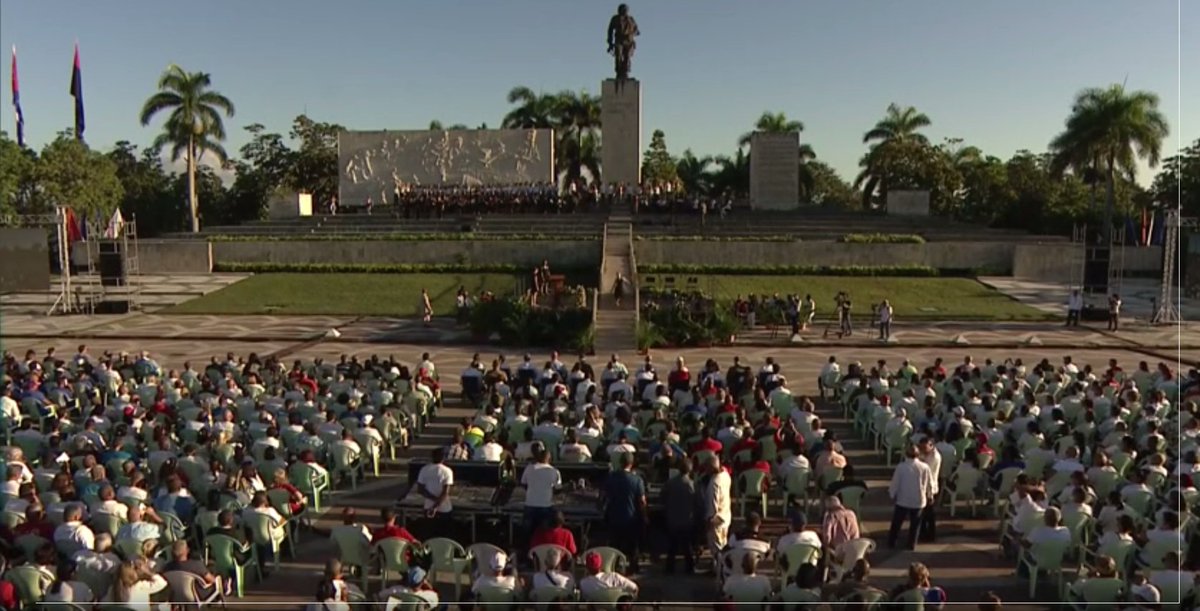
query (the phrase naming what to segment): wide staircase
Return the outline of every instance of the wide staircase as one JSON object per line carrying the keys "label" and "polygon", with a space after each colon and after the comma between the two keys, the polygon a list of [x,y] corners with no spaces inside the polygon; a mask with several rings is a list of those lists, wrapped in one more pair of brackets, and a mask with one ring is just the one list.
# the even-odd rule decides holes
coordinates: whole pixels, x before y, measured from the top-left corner
{"label": "wide staircase", "polygon": [[[636,328],[637,324],[636,293],[637,281],[633,245],[632,219],[628,209],[614,208],[605,227],[598,304],[596,316],[595,347],[597,354],[628,353],[636,350]],[[619,274],[624,277],[624,298],[618,307],[612,292]]]}

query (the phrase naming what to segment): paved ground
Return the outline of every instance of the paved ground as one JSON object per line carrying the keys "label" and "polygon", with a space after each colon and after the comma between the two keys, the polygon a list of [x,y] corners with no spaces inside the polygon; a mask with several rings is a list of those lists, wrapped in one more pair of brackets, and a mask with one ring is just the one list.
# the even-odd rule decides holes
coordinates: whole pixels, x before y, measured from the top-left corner
{"label": "paved ground", "polygon": [[[335,357],[341,354],[392,355],[412,364],[427,350],[445,373],[464,369],[473,352],[519,354],[525,350],[473,344],[449,323],[440,323],[427,330],[404,320],[342,317],[223,317],[140,314],[104,317],[44,317],[17,311],[6,300],[0,320],[0,338],[6,351],[44,350],[51,345],[69,355],[83,342],[94,352],[148,349],[166,367],[180,367],[186,360],[198,364],[226,352],[272,354],[287,358]],[[806,333],[798,345],[763,328],[743,335],[741,345],[708,349],[656,350],[652,356],[663,364],[680,355],[695,365],[710,357],[727,367],[734,355],[755,366],[771,355],[779,361],[799,393],[814,393],[815,374],[830,355],[870,363],[885,358],[895,365],[906,358],[923,365],[938,356],[954,363],[969,354],[976,358],[1057,359],[1069,351],[1079,362],[1102,363],[1113,357],[1131,366],[1139,360],[1200,361],[1200,327],[1152,327],[1136,324],[1116,335],[1091,327],[1068,329],[1052,324],[949,324],[896,326],[895,343],[879,343],[868,328],[845,340],[821,339],[819,330]],[[891,509],[882,491],[890,474],[879,455],[863,443],[850,442],[851,460],[874,488],[863,504],[865,527],[882,546],[871,558],[879,584],[888,588],[901,580],[908,563],[918,559],[931,567],[936,582],[946,588],[955,602],[972,601],[988,590],[1000,592],[1006,601],[1031,603],[1023,583],[1012,576],[1012,563],[998,557],[995,541],[996,521],[990,517],[942,519],[938,544],[920,546],[916,552],[890,552],[882,544]],[[319,569],[332,550],[325,538],[308,534],[301,540],[296,559],[285,562],[281,571],[263,583],[254,585],[244,603],[291,608],[310,597]],[[374,523],[378,508],[391,503],[405,486],[399,472],[405,456],[380,479],[367,482],[354,492],[338,492],[333,512],[352,506]],[[711,579],[700,576],[664,578],[654,567],[643,576],[643,600],[712,600],[716,593]],[[420,455],[443,440],[455,420],[467,412],[448,408],[411,450]],[[821,417],[846,439],[852,439],[847,423],[826,409]],[[621,354],[628,363],[642,358],[631,352]],[[779,518],[773,515],[771,529],[780,529]],[[443,584],[443,598],[451,595],[449,585]],[[598,365],[609,355],[596,355],[593,359]],[[332,522],[326,517],[317,526],[328,527]]]}

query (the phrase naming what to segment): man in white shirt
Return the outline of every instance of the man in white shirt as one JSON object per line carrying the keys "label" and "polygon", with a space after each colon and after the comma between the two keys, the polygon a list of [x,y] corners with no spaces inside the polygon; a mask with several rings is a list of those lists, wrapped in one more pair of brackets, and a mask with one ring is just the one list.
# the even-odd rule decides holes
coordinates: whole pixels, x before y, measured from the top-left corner
{"label": "man in white shirt", "polygon": [[906,460],[897,466],[889,486],[889,495],[895,505],[888,538],[889,546],[895,548],[901,525],[907,517],[910,525],[906,549],[915,549],[917,538],[919,533],[922,514],[925,508],[930,505],[934,494],[934,480],[930,467],[919,459],[918,449],[914,446],[909,446],[906,450]]}
{"label": "man in white shirt", "polygon": [[773,591],[773,587],[770,577],[756,573],[759,559],[755,554],[746,554],[742,560],[741,572],[737,572],[726,577],[722,588],[724,595],[732,599],[735,594],[739,594],[750,600],[769,600]]}
{"label": "man in white shirt", "polygon": [[92,549],[95,545],[95,536],[92,530],[82,523],[82,505],[68,505],[64,512],[64,522],[54,530],[53,536],[55,545],[59,552],[70,556],[81,550]]}
{"label": "man in white shirt", "polygon": [[94,535],[94,549],[82,549],[74,553],[72,559],[76,564],[77,569],[86,569],[101,574],[112,574],[121,564],[120,558],[111,551],[113,542],[111,535],[102,532]]}
{"label": "man in white shirt", "polygon": [[599,593],[614,588],[623,590],[627,595],[636,597],[639,588],[635,582],[615,572],[603,572],[603,560],[597,552],[590,552],[585,557],[585,565],[589,574],[581,580],[579,586],[584,600],[588,601]]}
{"label": "man in white shirt", "polygon": [[484,437],[483,442],[475,451],[474,460],[478,461],[498,463],[502,460],[504,452],[504,447],[496,441],[493,433],[487,433]]}
{"label": "man in white shirt", "polygon": [[1074,445],[1066,449],[1064,457],[1054,462],[1052,468],[1055,474],[1062,473],[1072,473],[1086,470],[1078,458],[1079,450]]}
{"label": "man in white shirt", "polygon": [[822,548],[822,542],[817,532],[805,529],[807,525],[804,512],[798,511],[793,513],[789,532],[780,537],[776,545],[776,558],[782,557],[787,549],[798,544],[805,544],[818,548]]}
{"label": "man in white shirt", "polygon": [[543,447],[535,452],[535,462],[525,467],[521,479],[521,485],[526,488],[524,517],[528,532],[532,534],[535,529],[547,522],[550,517],[554,515],[554,492],[562,486],[561,472],[550,464],[550,452]]}
{"label": "man in white shirt", "polygon": [[934,542],[936,538],[936,517],[937,497],[939,493],[939,480],[942,461],[942,454],[936,449],[932,438],[926,436],[921,439],[919,446],[920,460],[929,467],[932,483],[932,500],[924,509],[922,513],[922,521],[920,536],[922,542]]}
{"label": "man in white shirt", "polygon": [[1069,530],[1061,525],[1061,514],[1058,508],[1048,507],[1044,514],[1044,524],[1032,529],[1024,539],[1024,545],[1028,547],[1045,543],[1057,542],[1068,546],[1071,541],[1071,535]]}
{"label": "man in white shirt", "polygon": [[721,551],[725,548],[728,538],[728,531],[732,521],[731,495],[731,476],[720,466],[720,460],[715,454],[709,457],[706,469],[709,476],[709,482],[704,492],[706,528],[706,538],[713,558],[718,558]]}
{"label": "man in white shirt", "polygon": [[437,448],[432,451],[431,458],[432,462],[421,469],[418,475],[416,490],[425,499],[423,506],[427,517],[443,516],[448,518],[452,510],[452,504],[450,500],[450,492],[454,482],[453,471],[444,464],[445,452],[444,448]]}

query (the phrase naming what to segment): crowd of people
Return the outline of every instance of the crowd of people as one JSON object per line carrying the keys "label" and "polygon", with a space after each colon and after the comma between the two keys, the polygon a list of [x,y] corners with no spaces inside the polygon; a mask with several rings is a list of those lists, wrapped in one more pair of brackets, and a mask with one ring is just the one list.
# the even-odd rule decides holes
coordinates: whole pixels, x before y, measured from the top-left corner
{"label": "crowd of people", "polygon": [[165,370],[147,352],[94,355],[82,344],[74,355],[4,354],[0,420],[5,440],[3,487],[0,491],[0,559],[7,568],[0,583],[0,606],[11,610],[45,601],[89,607],[95,603],[142,609],[167,609],[168,602],[211,601],[243,590],[245,579],[269,573],[305,526],[310,506],[319,509],[324,491],[372,471],[380,456],[406,444],[409,429],[419,428],[441,398],[435,370],[427,357],[412,371],[391,359],[341,357],[337,363],[297,361],[289,366],[271,357],[225,355],[199,367]]}
{"label": "crowd of people", "polygon": [[506,185],[406,185],[395,188],[389,199],[376,200],[371,196],[357,202],[339,202],[335,195],[325,207],[328,214],[374,214],[383,212],[409,219],[422,219],[500,214],[558,214],[607,211],[614,206],[628,206],[636,213],[684,215],[699,215],[704,218],[711,214],[724,218],[732,209],[735,200],[729,196],[717,197],[685,193],[671,184],[628,185],[624,183],[595,183],[571,182],[562,185],[532,182]]}

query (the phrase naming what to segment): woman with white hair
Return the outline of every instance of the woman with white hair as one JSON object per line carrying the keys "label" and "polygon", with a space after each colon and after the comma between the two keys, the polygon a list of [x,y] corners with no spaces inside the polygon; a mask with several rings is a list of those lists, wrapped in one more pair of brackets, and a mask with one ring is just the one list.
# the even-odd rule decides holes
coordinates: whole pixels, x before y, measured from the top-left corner
{"label": "woman with white hair", "polygon": [[553,548],[546,551],[543,558],[544,562],[539,571],[533,574],[531,585],[533,590],[538,590],[544,588],[558,588],[573,592],[575,588],[575,582],[573,577],[570,573],[559,570],[562,563],[562,550]]}
{"label": "woman with white hair", "polygon": [[20,477],[18,481],[21,483],[29,483],[33,481],[34,474],[24,462],[24,454],[20,447],[9,447],[5,454],[5,461],[9,470],[16,468],[20,470]]}

